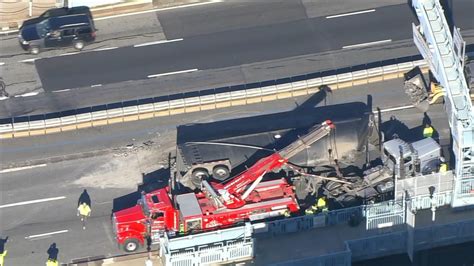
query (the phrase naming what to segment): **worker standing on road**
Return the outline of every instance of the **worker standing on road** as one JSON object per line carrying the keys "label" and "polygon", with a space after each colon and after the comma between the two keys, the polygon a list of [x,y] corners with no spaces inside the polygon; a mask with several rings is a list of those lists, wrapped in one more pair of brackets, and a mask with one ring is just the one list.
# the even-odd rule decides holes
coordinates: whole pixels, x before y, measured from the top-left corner
{"label": "worker standing on road", "polygon": [[83,226],[83,230],[87,229],[86,228],[86,221],[87,217],[90,217],[91,213],[91,209],[89,205],[85,202],[84,202],[80,204],[78,208],[78,212],[77,215],[81,217],[81,221]]}
{"label": "worker standing on road", "polygon": [[320,197],[317,202],[317,208],[319,211],[326,212],[328,211],[327,205],[325,197]]}
{"label": "worker standing on road", "polygon": [[433,136],[434,131],[433,127],[429,124],[426,124],[424,129],[423,130],[423,137],[425,138],[429,138]]}
{"label": "worker standing on road", "polygon": [[445,161],[444,157],[441,157],[440,160],[440,165],[439,172],[442,174],[446,174],[446,173],[448,170],[448,166],[446,162]]}
{"label": "worker standing on road", "polygon": [[57,266],[59,265],[58,261],[52,258],[48,258],[47,263],[46,261],[46,266]]}
{"label": "worker standing on road", "polygon": [[4,261],[5,257],[7,254],[7,250],[3,250],[2,254],[1,252],[0,255],[0,266],[4,266]]}

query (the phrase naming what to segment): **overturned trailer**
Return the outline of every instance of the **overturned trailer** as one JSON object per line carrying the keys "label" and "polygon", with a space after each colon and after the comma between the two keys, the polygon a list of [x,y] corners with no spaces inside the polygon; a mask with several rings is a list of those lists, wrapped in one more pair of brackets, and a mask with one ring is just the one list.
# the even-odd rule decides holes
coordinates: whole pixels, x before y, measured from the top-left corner
{"label": "overturned trailer", "polygon": [[177,162],[176,167],[177,173],[176,180],[187,187],[193,188],[203,176],[211,176],[220,181],[227,179],[233,173],[238,173],[255,163],[258,159],[267,156],[291,143],[306,132],[310,127],[327,119],[332,120],[336,127],[334,133],[320,140],[290,159],[290,163],[303,167],[312,167],[332,164],[335,159],[351,165],[361,151],[365,151],[372,132],[371,113],[366,104],[357,102],[352,103],[313,108],[298,109],[294,111],[234,119],[209,123],[184,125],[178,127],[177,142]]}

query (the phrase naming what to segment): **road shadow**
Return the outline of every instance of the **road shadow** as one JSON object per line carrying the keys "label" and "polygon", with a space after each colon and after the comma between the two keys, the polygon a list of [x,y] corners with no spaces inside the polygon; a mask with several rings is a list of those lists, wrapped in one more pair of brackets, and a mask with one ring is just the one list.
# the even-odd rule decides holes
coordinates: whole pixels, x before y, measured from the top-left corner
{"label": "road shadow", "polygon": [[79,197],[77,205],[79,206],[80,205],[83,203],[85,203],[91,207],[92,207],[90,195],[88,193],[87,189],[84,189],[80,196]]}
{"label": "road shadow", "polygon": [[[423,133],[424,128],[427,124],[431,125],[431,120],[427,114],[425,114],[419,126],[414,127],[410,128],[405,124],[393,116],[388,120],[382,123],[380,129],[384,133],[385,142],[395,138],[399,138],[409,143],[414,142],[420,140],[424,138]],[[435,127],[432,138],[439,141],[439,133]]]}
{"label": "road shadow", "polygon": [[58,256],[59,250],[56,245],[56,243],[52,243],[48,249],[47,251],[48,257],[48,259],[54,260],[58,260]]}
{"label": "road shadow", "polygon": [[143,192],[147,193],[167,186],[169,181],[170,173],[169,168],[162,168],[155,171],[148,173],[142,173],[142,183],[137,186],[137,191],[128,194],[114,199],[112,212],[120,211],[121,210],[135,206],[137,202],[141,197],[141,193]]}

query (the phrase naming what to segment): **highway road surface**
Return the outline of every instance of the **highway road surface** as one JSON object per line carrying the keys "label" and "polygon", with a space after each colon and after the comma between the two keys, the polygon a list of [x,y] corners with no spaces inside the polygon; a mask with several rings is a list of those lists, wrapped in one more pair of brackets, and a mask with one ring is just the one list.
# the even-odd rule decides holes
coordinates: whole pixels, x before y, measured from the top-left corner
{"label": "highway road surface", "polygon": [[[309,100],[305,97],[183,115],[167,118],[133,122],[112,127],[87,129],[65,134],[2,141],[2,169],[6,166],[17,167],[26,161],[30,160],[37,165],[26,167],[3,169],[0,176],[0,238],[9,237],[6,246],[9,252],[6,262],[10,265],[38,265],[46,260],[48,247],[55,242],[59,251],[60,262],[69,262],[74,259],[115,255],[121,253],[114,242],[110,221],[111,209],[135,203],[132,195],[136,195],[137,184],[143,181],[142,173],[151,173],[156,177],[159,169],[165,164],[164,159],[173,148],[175,133],[174,127],[179,124],[195,122],[208,122],[223,119],[294,110],[299,105],[299,111],[309,112],[316,105],[327,105],[355,101],[366,101],[367,95],[373,94],[373,108],[380,107],[384,110],[381,117],[385,121],[395,114],[411,131],[414,136],[421,135],[420,126],[424,115],[412,109],[390,109],[394,107],[403,107],[407,101],[401,89],[401,80],[337,90],[328,94],[326,98],[314,97]],[[92,216],[86,230],[82,230],[80,222],[76,214],[76,203],[83,189],[87,190],[92,200]],[[447,122],[442,105],[437,105],[430,108],[429,115],[435,128],[439,131],[442,137],[441,141],[444,145],[449,142]],[[377,97],[377,91],[390,91],[390,97]],[[150,140],[154,141],[148,146],[142,143]],[[110,152],[93,152],[105,149]],[[56,157],[50,160],[41,160],[48,157]],[[127,145],[134,143],[137,149]],[[68,155],[72,153],[78,153],[73,157]]]}
{"label": "highway road surface", "polygon": [[[14,37],[8,37],[2,54],[7,90],[19,90],[18,97],[4,100],[0,106],[0,118],[55,112],[102,104],[261,81],[374,62],[387,59],[419,54],[412,42],[411,23],[417,20],[406,1],[386,0],[375,3],[371,1],[344,3],[340,1],[274,1],[252,2],[227,1],[204,6],[142,14],[138,23],[134,16],[97,22],[100,41],[79,54],[71,50],[52,51],[35,57],[13,51],[18,48]],[[474,8],[474,2],[467,0],[460,0],[452,4],[452,12],[456,25],[462,29],[468,43],[474,43],[474,20],[470,19]]]}

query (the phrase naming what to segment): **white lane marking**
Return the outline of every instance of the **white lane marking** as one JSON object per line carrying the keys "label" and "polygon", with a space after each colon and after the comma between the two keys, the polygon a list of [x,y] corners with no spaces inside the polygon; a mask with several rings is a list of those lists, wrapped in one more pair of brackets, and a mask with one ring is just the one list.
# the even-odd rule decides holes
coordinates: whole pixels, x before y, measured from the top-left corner
{"label": "white lane marking", "polygon": [[33,61],[37,60],[41,58],[33,58],[31,59],[27,59],[19,61],[18,62],[24,63],[35,62]]}
{"label": "white lane marking", "polygon": [[188,69],[190,70],[185,70],[172,72],[157,74],[149,75],[146,77],[150,78],[154,78],[164,76],[178,74],[192,72],[198,71],[198,69]]}
{"label": "white lane marking", "polygon": [[41,237],[53,235],[57,234],[66,233],[69,231],[67,230],[62,230],[58,231],[46,233],[34,235],[29,236],[25,237],[25,239],[29,239]]}
{"label": "white lane marking", "polygon": [[153,45],[160,44],[175,42],[183,41],[183,39],[181,38],[178,39],[166,40],[151,42],[145,43],[134,45],[134,47],[140,47]]}
{"label": "white lane marking", "polygon": [[65,92],[70,91],[70,89],[62,89],[64,90],[59,90],[53,91],[54,93]]}
{"label": "white lane marking", "polygon": [[377,10],[375,9],[369,9],[371,10],[366,10],[353,12],[341,14],[336,15],[326,16],[326,19],[336,18],[341,17],[355,15],[374,12]]}
{"label": "white lane marking", "polygon": [[[380,110],[381,113],[396,111],[408,109],[414,108],[414,106],[412,105],[406,105],[408,106],[404,106],[389,108]],[[376,113],[377,113],[377,110],[373,111]]]}
{"label": "white lane marking", "polygon": [[36,165],[20,167],[5,169],[1,170],[0,173],[6,173],[18,171],[23,170],[35,168],[48,166],[46,165],[48,164],[39,164],[37,165]]}
{"label": "white lane marking", "polygon": [[1,66],[5,65],[5,62],[0,62],[0,66]]}
{"label": "white lane marking", "polygon": [[393,40],[389,39],[386,39],[388,40],[384,40],[371,42],[364,43],[352,45],[344,46],[341,48],[346,49],[357,48],[362,47],[375,45],[385,43],[391,42]]}
{"label": "white lane marking", "polygon": [[116,49],[119,47],[104,47],[106,48],[101,48],[95,49],[92,51],[103,51]]}
{"label": "white lane marking", "polygon": [[61,200],[67,198],[65,196],[61,196],[59,197],[47,198],[43,199],[33,200],[21,202],[9,204],[4,205],[0,205],[0,209],[12,207],[19,206],[34,204],[39,203],[51,201]]}
{"label": "white lane marking", "polygon": [[101,84],[93,84],[95,85],[91,85],[91,88],[97,87],[101,87],[103,85]]}
{"label": "white lane marking", "polygon": [[34,96],[39,94],[39,92],[27,92],[29,93],[25,93],[20,95],[15,95],[15,97],[29,97]]}
{"label": "white lane marking", "polygon": [[183,5],[172,7],[154,9],[136,12],[129,13],[125,14],[114,15],[100,18],[93,19],[96,21],[105,20],[115,18],[124,17],[128,16],[144,14],[148,13],[164,11],[176,9],[180,9],[197,6],[213,4],[222,2],[222,0],[211,0],[213,1],[206,2]]}
{"label": "white lane marking", "polygon": [[0,34],[4,34],[15,33],[19,32],[19,30],[10,30],[8,31],[0,31]]}
{"label": "white lane marking", "polygon": [[60,56],[65,56],[79,54],[79,52],[72,52],[68,53],[60,54]]}

